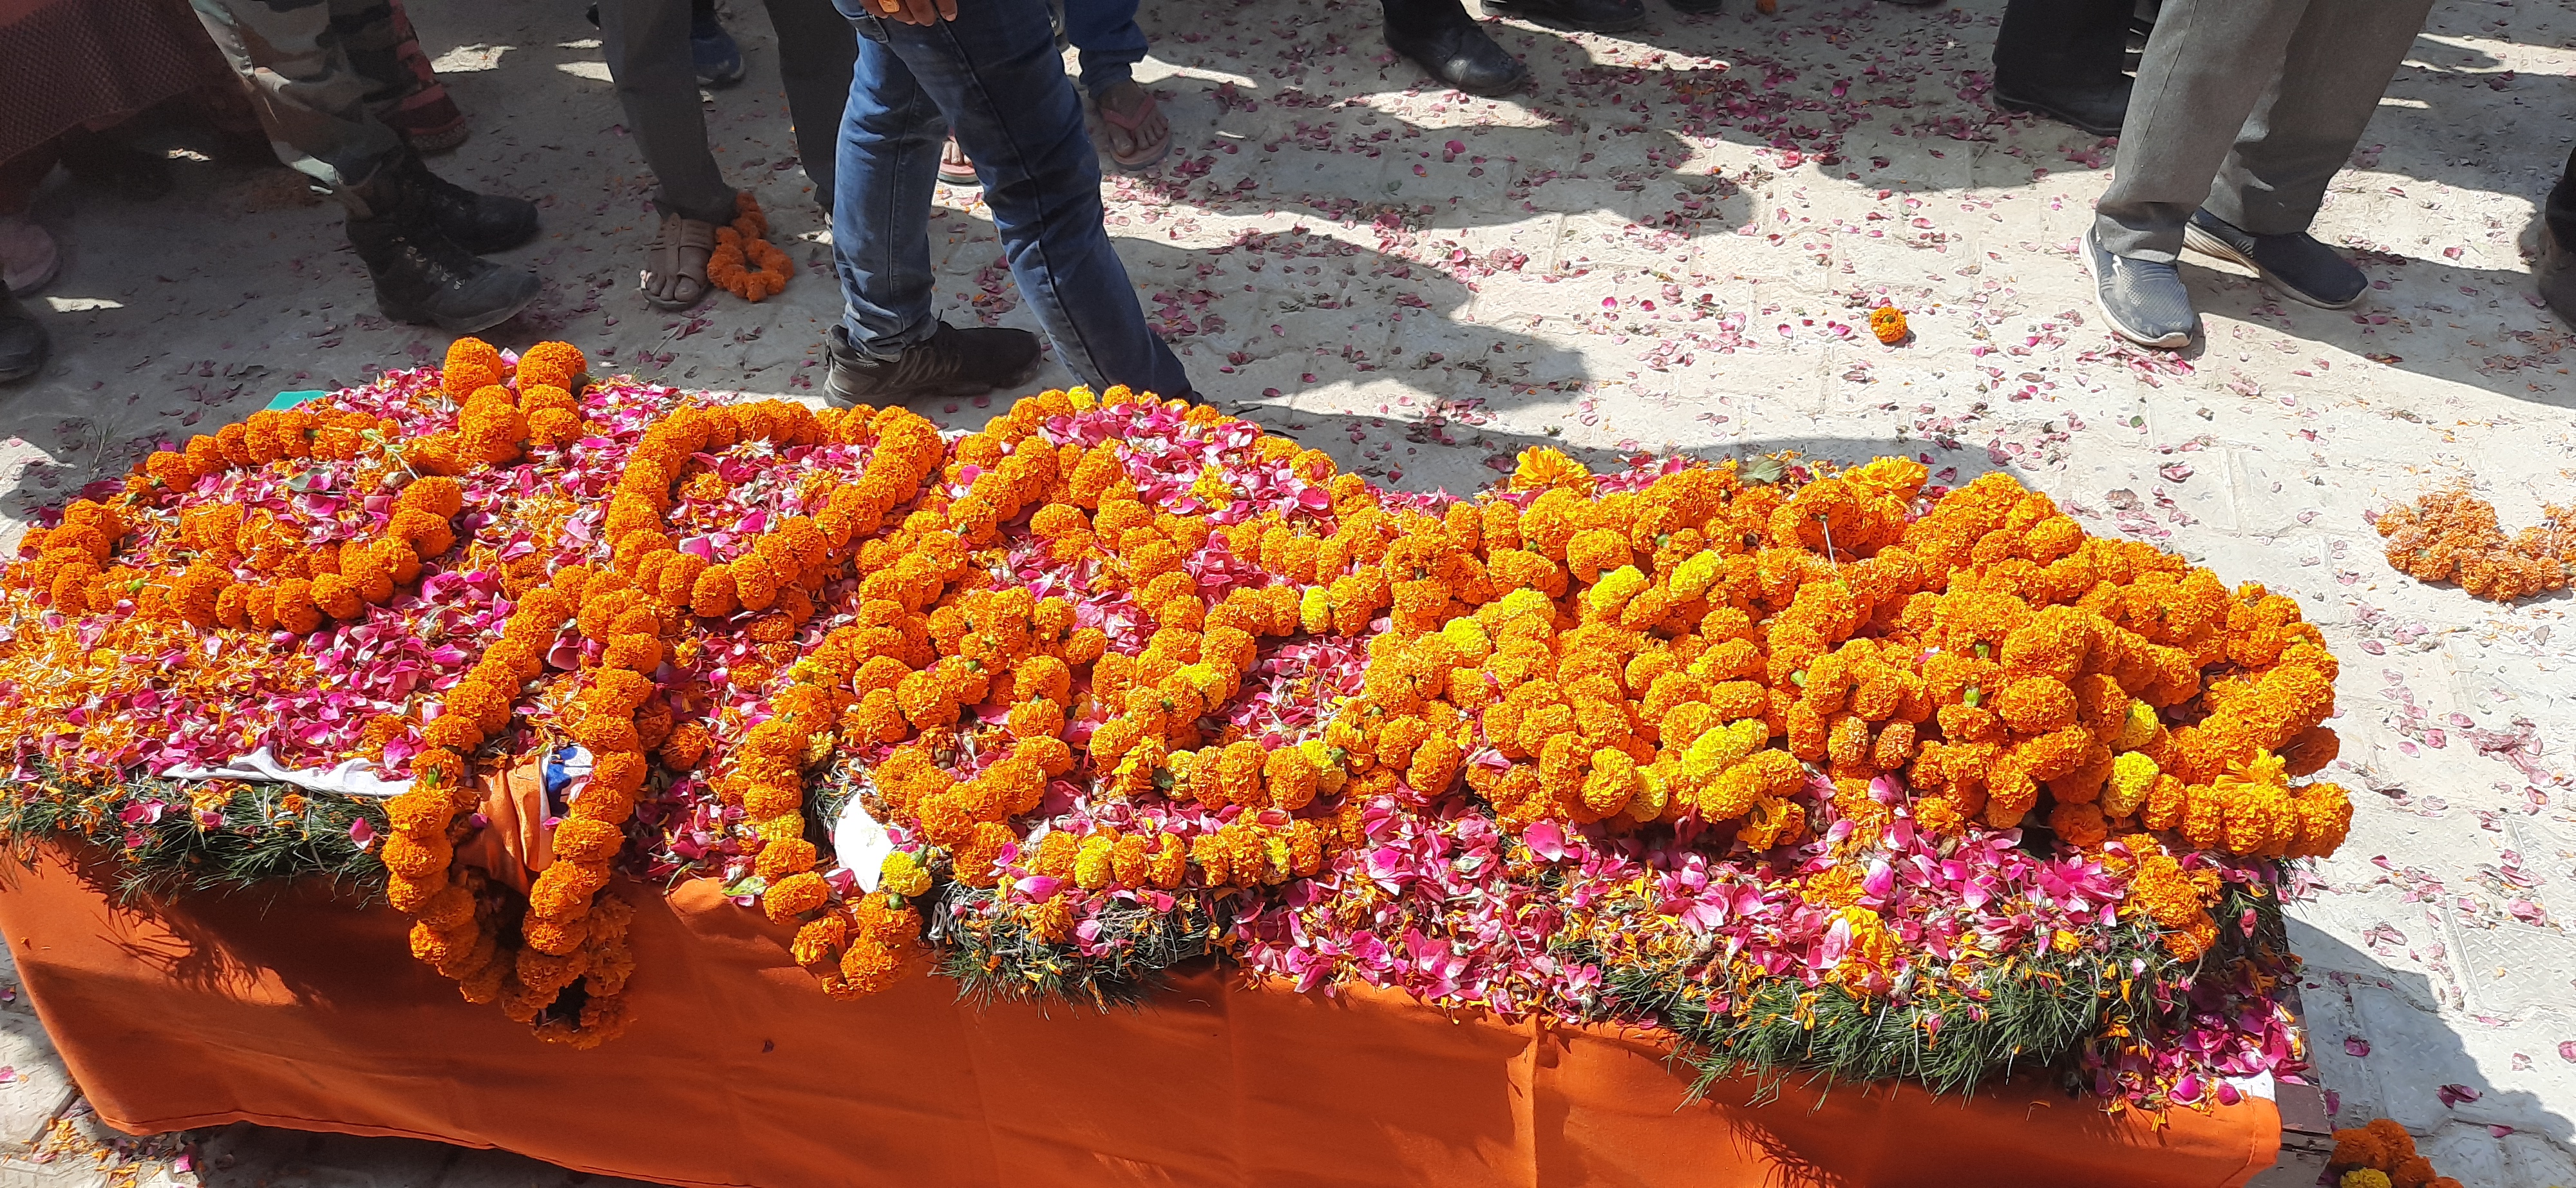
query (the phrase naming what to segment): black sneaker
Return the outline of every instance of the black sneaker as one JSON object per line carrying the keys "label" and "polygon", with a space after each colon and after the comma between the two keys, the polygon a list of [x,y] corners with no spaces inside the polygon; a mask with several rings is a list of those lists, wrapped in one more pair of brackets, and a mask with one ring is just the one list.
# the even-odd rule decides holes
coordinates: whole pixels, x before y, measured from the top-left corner
{"label": "black sneaker", "polygon": [[1389,46],[1445,84],[1470,95],[1494,98],[1521,89],[1530,78],[1525,66],[1471,21],[1445,25],[1423,34],[1400,30],[1390,23],[1385,32]]}
{"label": "black sneaker", "polygon": [[1623,32],[1641,27],[1648,18],[1642,0],[1484,0],[1483,8],[1488,16],[1518,18],[1553,27],[1593,32]]}
{"label": "black sneaker", "polygon": [[896,404],[915,399],[966,397],[1018,386],[1033,378],[1041,363],[1038,338],[1028,331],[1010,328],[956,328],[941,321],[930,338],[907,349],[900,357],[889,362],[871,361],[858,354],[850,344],[845,327],[835,324],[827,340],[828,367],[826,397],[837,404]]}
{"label": "black sneaker", "polygon": [[2186,346],[2199,324],[2175,264],[2114,256],[2101,246],[2095,232],[2088,228],[2082,239],[2081,256],[2094,278],[2098,308],[2116,334],[2142,346],[2176,348]]}
{"label": "black sneaker", "polygon": [[2367,292],[2367,279],[2360,270],[2341,255],[2304,232],[2274,235],[2257,235],[2238,228],[2203,209],[2195,212],[2185,227],[2185,246],[2200,253],[2239,264],[2256,272],[2262,281],[2300,302],[2327,309],[2349,308]]}
{"label": "black sneaker", "polygon": [[[348,239],[373,280],[380,311],[391,321],[436,326],[449,334],[472,334],[508,320],[534,301],[540,290],[539,278],[532,272],[503,267],[482,259],[455,243],[440,227],[425,193],[418,187],[372,184],[363,198],[355,196],[346,228]],[[391,200],[382,210],[368,205]]]}
{"label": "black sneaker", "polygon": [[535,204],[521,199],[477,193],[435,175],[416,154],[405,153],[399,167],[404,185],[419,192],[429,214],[443,234],[460,247],[477,256],[515,248],[533,238],[540,227]]}

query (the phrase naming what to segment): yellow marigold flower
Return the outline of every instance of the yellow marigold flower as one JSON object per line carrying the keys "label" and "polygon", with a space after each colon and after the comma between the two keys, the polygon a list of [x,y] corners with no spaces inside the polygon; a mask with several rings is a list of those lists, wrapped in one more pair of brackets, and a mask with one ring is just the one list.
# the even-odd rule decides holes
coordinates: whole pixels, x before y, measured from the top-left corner
{"label": "yellow marigold flower", "polygon": [[1522,451],[1510,484],[1513,490],[1524,491],[1565,488],[1588,492],[1593,486],[1593,476],[1587,467],[1560,451],[1550,447],[1531,447]]}
{"label": "yellow marigold flower", "polygon": [[1299,608],[1300,627],[1308,634],[1322,634],[1330,631],[1333,621],[1333,606],[1331,597],[1324,586],[1309,586],[1300,597]]}
{"label": "yellow marigold flower", "polygon": [[1864,465],[1844,472],[1838,477],[1864,488],[1871,494],[1909,502],[1929,479],[1929,469],[1921,463],[1912,459],[1893,457],[1882,457]]}
{"label": "yellow marigold flower", "polygon": [[1074,876],[1077,884],[1086,889],[1097,889],[1108,886],[1112,882],[1114,874],[1115,835],[1105,832],[1091,834],[1083,839],[1075,861]]}
{"label": "yellow marigold flower", "polygon": [[1702,550],[1688,558],[1673,570],[1667,584],[1672,598],[1686,602],[1702,595],[1719,579],[1724,569],[1724,558],[1713,550]]}
{"label": "yellow marigold flower", "polygon": [[1446,623],[1440,633],[1458,654],[1462,665],[1480,664],[1493,653],[1493,643],[1485,629],[1472,617],[1461,616]]}
{"label": "yellow marigold flower", "polygon": [[2375,1168],[2358,1168],[2344,1172],[2339,1181],[2339,1188],[2391,1188],[2391,1181],[2387,1173]]}
{"label": "yellow marigold flower", "polygon": [[2145,754],[2132,751],[2115,756],[2112,776],[2100,799],[2101,809],[2105,814],[2115,817],[2132,815],[2144,806],[2160,772],[2153,760]]}
{"label": "yellow marigold flower", "polygon": [[1615,618],[1629,601],[1649,588],[1652,583],[1633,565],[1624,565],[1603,575],[1584,596],[1595,615]]}
{"label": "yellow marigold flower", "polygon": [[899,849],[888,854],[881,864],[879,886],[881,890],[897,895],[911,897],[928,893],[932,884],[931,875],[911,853]]}

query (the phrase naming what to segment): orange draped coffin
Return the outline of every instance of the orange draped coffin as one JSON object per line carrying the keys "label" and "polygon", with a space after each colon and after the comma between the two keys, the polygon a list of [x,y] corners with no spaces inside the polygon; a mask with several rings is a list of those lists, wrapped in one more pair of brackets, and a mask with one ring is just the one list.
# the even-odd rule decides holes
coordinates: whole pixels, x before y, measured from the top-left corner
{"label": "orange draped coffin", "polygon": [[1393,993],[1291,994],[1202,969],[1179,977],[1139,1011],[958,1004],[951,983],[925,974],[861,1002],[832,1001],[787,956],[788,931],[724,900],[711,882],[688,883],[666,897],[636,886],[634,1029],[593,1052],[546,1045],[408,956],[405,918],[383,906],[358,909],[319,890],[120,905],[110,871],[47,846],[0,885],[0,919],[36,1008],[98,1113],[126,1131],[152,1132],[236,1122],[503,1148],[581,1170],[678,1184],[804,1188],[828,1185],[1053,1186],[1513,1185],[2232,1186],[2274,1163],[2279,1114],[2259,1098],[2206,1115],[2177,1109],[2162,1128],[2032,1082],[1941,1100],[1912,1088],[1788,1085],[1759,1106],[1757,1085],[1728,1082],[1694,1105],[1655,1037],[1448,1016]]}

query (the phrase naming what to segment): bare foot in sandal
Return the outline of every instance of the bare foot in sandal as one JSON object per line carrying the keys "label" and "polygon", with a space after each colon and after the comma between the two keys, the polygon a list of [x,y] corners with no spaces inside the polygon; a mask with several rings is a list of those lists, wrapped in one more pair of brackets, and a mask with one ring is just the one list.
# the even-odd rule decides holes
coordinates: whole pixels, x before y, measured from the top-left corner
{"label": "bare foot in sandal", "polygon": [[938,169],[938,177],[941,182],[955,187],[971,187],[980,186],[981,182],[973,164],[952,133],[944,143]]}
{"label": "bare foot in sandal", "polygon": [[707,266],[716,241],[716,225],[666,213],[648,250],[647,263],[641,273],[639,288],[649,304],[664,310],[687,310],[702,302],[715,288],[707,277]]}
{"label": "bare foot in sandal", "polygon": [[1148,169],[1168,154],[1172,143],[1171,129],[1152,92],[1132,80],[1116,83],[1098,96],[1097,109],[1104,122],[1111,161],[1122,170],[1132,172]]}

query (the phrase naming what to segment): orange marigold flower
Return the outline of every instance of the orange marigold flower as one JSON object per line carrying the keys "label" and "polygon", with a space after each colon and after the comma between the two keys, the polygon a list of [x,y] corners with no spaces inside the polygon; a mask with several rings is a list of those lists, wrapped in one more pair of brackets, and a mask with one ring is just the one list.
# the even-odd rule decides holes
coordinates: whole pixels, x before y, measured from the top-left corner
{"label": "orange marigold flower", "polygon": [[446,353],[442,370],[441,387],[452,397],[462,399],[478,389],[502,381],[503,365],[499,352],[489,344],[477,338],[461,337],[453,342]]}
{"label": "orange marigold flower", "polygon": [[1910,333],[1906,317],[1902,311],[1893,306],[1882,306],[1871,311],[1869,318],[1869,326],[1876,339],[1885,345],[1894,345],[1904,340]]}

